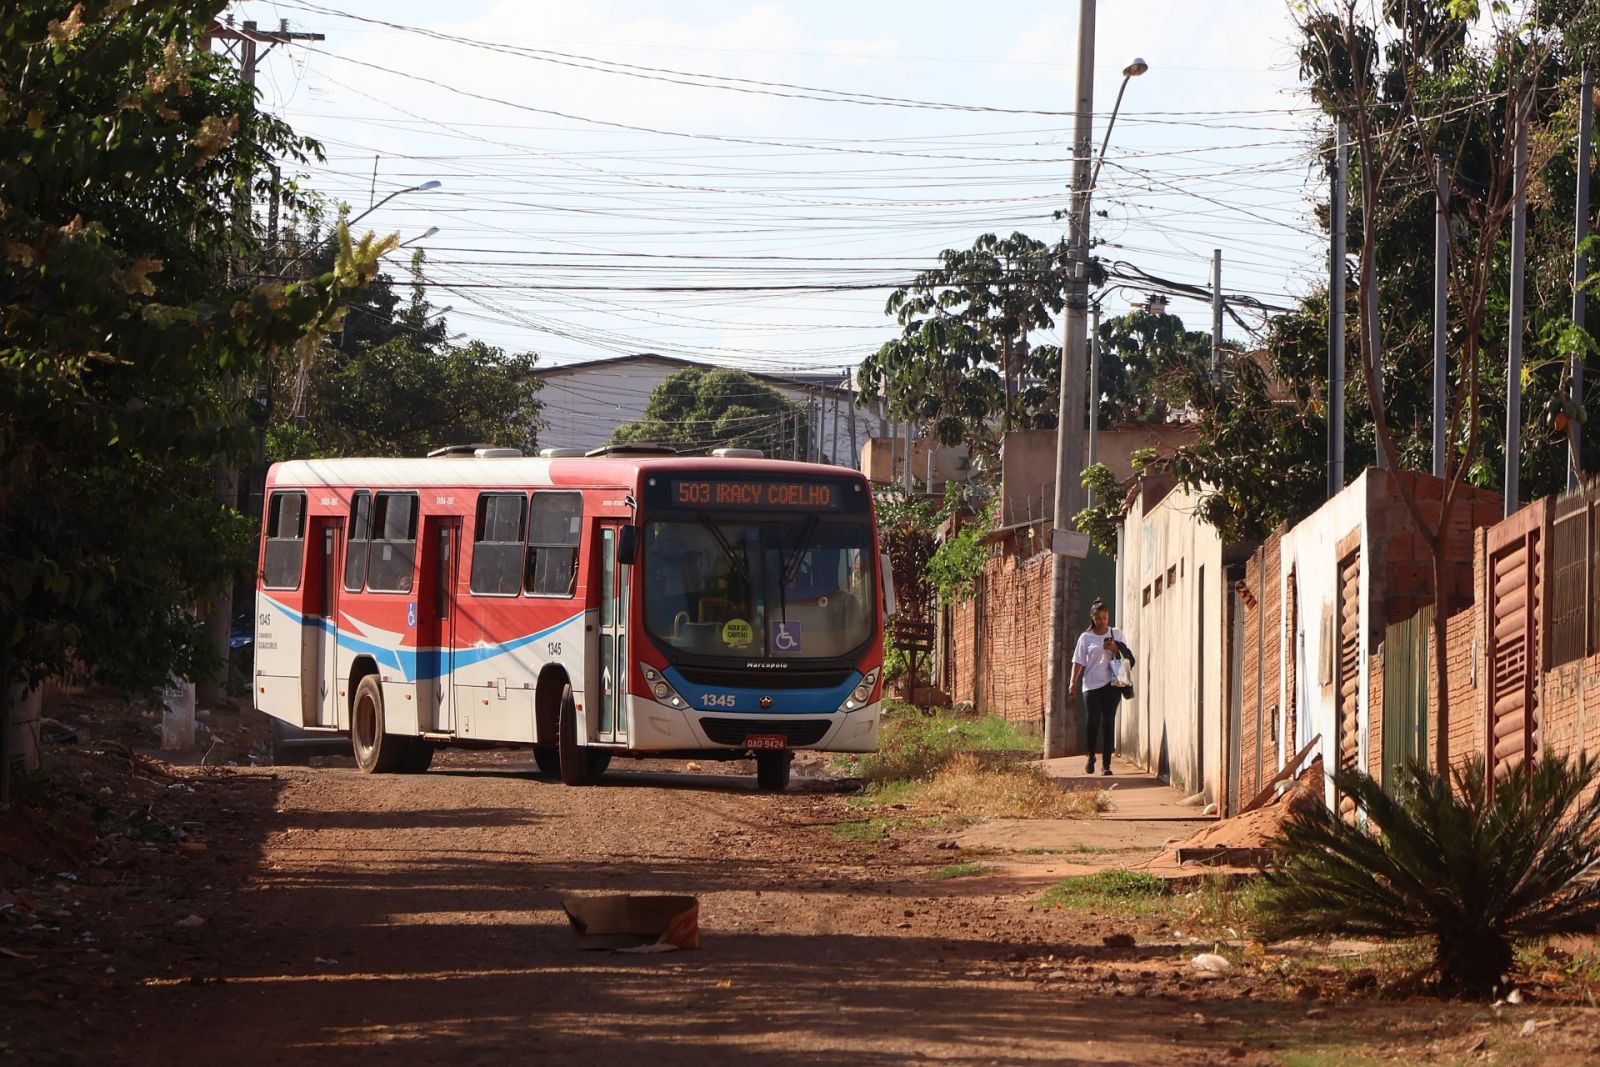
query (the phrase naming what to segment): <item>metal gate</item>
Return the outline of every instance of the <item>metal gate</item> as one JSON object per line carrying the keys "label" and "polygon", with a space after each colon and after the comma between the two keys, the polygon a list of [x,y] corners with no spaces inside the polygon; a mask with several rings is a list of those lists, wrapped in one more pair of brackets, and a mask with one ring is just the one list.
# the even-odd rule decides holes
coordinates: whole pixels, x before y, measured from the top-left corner
{"label": "metal gate", "polygon": [[1433,605],[1426,605],[1410,618],[1386,628],[1384,662],[1381,774],[1383,788],[1393,793],[1398,783],[1397,771],[1413,760],[1426,761],[1427,712],[1429,697],[1429,648],[1435,609]]}
{"label": "metal gate", "polygon": [[1486,658],[1488,666],[1486,750],[1493,782],[1537,754],[1537,625],[1539,618],[1540,573],[1543,562],[1543,502],[1538,502],[1488,530],[1487,537],[1488,603],[1486,613]]}
{"label": "metal gate", "polygon": [[[1361,623],[1359,598],[1361,553],[1358,546],[1339,561],[1337,617],[1337,672],[1338,684],[1337,761],[1340,769],[1359,769],[1359,718]],[[1341,794],[1337,805],[1341,817],[1352,817],[1355,810],[1355,799]]]}

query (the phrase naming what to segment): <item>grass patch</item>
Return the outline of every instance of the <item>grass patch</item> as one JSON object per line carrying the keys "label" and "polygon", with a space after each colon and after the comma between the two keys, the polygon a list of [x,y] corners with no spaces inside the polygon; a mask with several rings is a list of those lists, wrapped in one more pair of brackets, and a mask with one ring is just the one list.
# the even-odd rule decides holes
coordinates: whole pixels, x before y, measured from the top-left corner
{"label": "grass patch", "polygon": [[1105,871],[1090,875],[1065,878],[1051,887],[1044,894],[1044,904],[1065,907],[1092,907],[1121,902],[1150,902],[1167,897],[1167,885],[1160,879],[1146,873],[1123,871]]}
{"label": "grass patch", "polygon": [[988,873],[997,869],[994,865],[973,861],[968,861],[950,865],[932,873],[930,878],[944,880]]}
{"label": "grass patch", "polygon": [[1116,850],[1108,846],[1099,846],[1079,844],[1066,847],[1035,847],[1022,850],[1022,854],[1030,855],[1097,854],[1108,853]]}
{"label": "grass patch", "polygon": [[888,820],[879,819],[842,822],[828,827],[830,833],[838,840],[862,842],[876,842],[884,839],[888,832]]}
{"label": "grass patch", "polygon": [[1021,732],[1007,720],[993,715],[959,717],[946,712],[927,716],[904,704],[891,704],[886,711],[880,730],[878,752],[854,760],[851,765],[856,773],[873,785],[905,780],[916,781],[928,780],[959,755],[976,751],[1031,753],[1039,746],[1037,740]]}
{"label": "grass patch", "polygon": [[916,802],[937,806],[950,813],[967,818],[1084,818],[1096,816],[1110,805],[1108,795],[1094,790],[1065,790],[1036,766],[1018,763],[987,766],[969,752],[955,756],[927,782],[915,790]]}

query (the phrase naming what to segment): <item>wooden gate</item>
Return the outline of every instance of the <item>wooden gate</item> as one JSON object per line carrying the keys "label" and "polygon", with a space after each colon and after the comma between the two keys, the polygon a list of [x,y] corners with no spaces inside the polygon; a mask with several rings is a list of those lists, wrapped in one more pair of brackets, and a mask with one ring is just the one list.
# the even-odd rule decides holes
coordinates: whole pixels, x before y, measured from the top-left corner
{"label": "wooden gate", "polygon": [[[1360,765],[1359,750],[1360,728],[1359,719],[1361,618],[1359,597],[1361,552],[1358,543],[1339,562],[1336,617],[1337,633],[1337,761],[1340,769],[1357,769]],[[1354,798],[1341,794],[1338,803],[1339,815],[1352,818],[1355,808]]]}
{"label": "wooden gate", "polygon": [[1491,772],[1491,783],[1537,754],[1539,577],[1543,564],[1544,503],[1540,500],[1487,531],[1488,604],[1485,613],[1488,675],[1485,749]]}

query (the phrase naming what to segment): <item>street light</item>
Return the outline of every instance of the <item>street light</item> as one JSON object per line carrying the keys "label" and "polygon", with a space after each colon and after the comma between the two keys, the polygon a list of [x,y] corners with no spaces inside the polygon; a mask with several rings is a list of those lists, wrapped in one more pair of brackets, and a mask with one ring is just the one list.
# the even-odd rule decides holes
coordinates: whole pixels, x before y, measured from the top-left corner
{"label": "street light", "polygon": [[431,191],[440,187],[442,183],[437,180],[429,180],[418,185],[401,189],[390,193],[367,209],[348,221],[346,225],[351,226],[383,206],[388,202],[398,196],[413,192]]}
{"label": "street light", "polygon": [[1090,169],[1093,97],[1095,0],[1080,0],[1077,88],[1073,149],[1074,163],[1072,196],[1068,213],[1069,231],[1057,437],[1056,481],[1051,546],[1053,556],[1051,629],[1048,644],[1044,753],[1046,758],[1064,757],[1073,746],[1070,728],[1077,718],[1069,713],[1069,660],[1073,647],[1073,621],[1069,617],[1069,577],[1074,567],[1065,556],[1066,545],[1057,545],[1058,535],[1072,529],[1074,517],[1084,504],[1081,472],[1084,466],[1085,416],[1091,433],[1096,412],[1086,390],[1090,199],[1128,81],[1150,69],[1142,58],[1136,58],[1123,69],[1123,77],[1095,165]]}
{"label": "street light", "polygon": [[424,232],[414,237],[401,242],[398,247],[405,247],[419,241],[431,238],[439,233],[439,227],[435,226],[431,226]]}

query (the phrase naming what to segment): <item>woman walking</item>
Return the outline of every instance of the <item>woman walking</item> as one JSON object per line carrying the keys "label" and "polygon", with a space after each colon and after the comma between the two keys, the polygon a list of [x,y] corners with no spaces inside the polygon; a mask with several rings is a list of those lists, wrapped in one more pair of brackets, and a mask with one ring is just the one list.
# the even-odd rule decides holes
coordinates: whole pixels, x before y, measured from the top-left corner
{"label": "woman walking", "polygon": [[1085,772],[1092,775],[1095,771],[1097,740],[1102,758],[1102,775],[1111,776],[1111,755],[1114,742],[1115,713],[1123,695],[1122,687],[1117,684],[1116,662],[1126,657],[1131,671],[1133,657],[1122,631],[1110,625],[1108,608],[1097,598],[1090,607],[1090,625],[1080,636],[1074,652],[1070,690],[1075,693],[1081,688],[1087,720],[1088,759]]}

